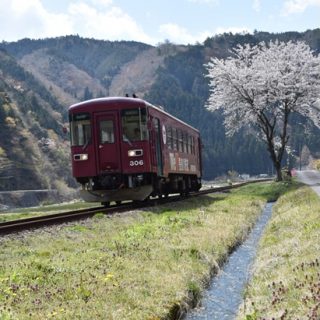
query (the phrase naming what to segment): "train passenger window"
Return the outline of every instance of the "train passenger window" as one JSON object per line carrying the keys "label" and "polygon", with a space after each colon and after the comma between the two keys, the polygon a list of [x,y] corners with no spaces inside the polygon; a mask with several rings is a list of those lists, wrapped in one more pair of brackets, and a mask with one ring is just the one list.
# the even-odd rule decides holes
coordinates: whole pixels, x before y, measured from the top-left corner
{"label": "train passenger window", "polygon": [[108,143],[113,143],[115,142],[114,133],[114,124],[112,120],[102,120],[104,121],[100,121],[100,142],[101,144]]}
{"label": "train passenger window", "polygon": [[177,131],[174,127],[172,130],[173,149],[173,150],[177,151],[178,149],[178,144],[177,135]]}
{"label": "train passenger window", "polygon": [[190,155],[192,152],[192,138],[189,134],[188,136],[188,148]]}
{"label": "train passenger window", "polygon": [[172,131],[172,128],[168,126],[167,126],[166,130],[167,134],[167,141],[168,149],[171,150],[173,149]]}
{"label": "train passenger window", "polygon": [[69,119],[70,121],[71,144],[73,146],[81,146],[89,144],[91,141],[91,126],[90,117],[89,113],[81,113],[77,114],[72,114]]}
{"label": "train passenger window", "polygon": [[193,135],[192,137],[192,141],[191,139],[192,143],[191,147],[192,151],[192,154],[195,154],[195,143]]}
{"label": "train passenger window", "polygon": [[188,143],[188,135],[185,131],[183,134],[183,140],[184,150],[187,154],[189,152]]}
{"label": "train passenger window", "polygon": [[184,151],[183,146],[183,134],[181,130],[178,130],[178,149],[181,153],[182,152]]}
{"label": "train passenger window", "polygon": [[135,141],[148,140],[147,119],[146,112],[146,108],[140,108],[136,109],[132,109],[122,110],[121,115],[122,121],[122,125],[123,141]]}

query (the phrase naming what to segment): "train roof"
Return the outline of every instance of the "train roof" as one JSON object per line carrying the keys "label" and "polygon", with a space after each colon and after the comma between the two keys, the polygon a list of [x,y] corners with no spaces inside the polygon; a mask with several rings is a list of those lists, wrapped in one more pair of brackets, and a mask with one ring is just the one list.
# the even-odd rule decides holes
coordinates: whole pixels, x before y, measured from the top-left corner
{"label": "train roof", "polygon": [[139,98],[123,97],[104,97],[102,98],[98,98],[84,101],[74,104],[69,107],[69,112],[79,108],[84,107],[91,105],[95,105],[95,106],[99,105],[104,106],[106,102],[107,103],[112,103],[118,107],[122,107],[126,104],[130,103],[130,106],[138,106],[136,107],[143,105],[149,108],[151,108],[155,109],[163,114],[184,125],[198,132],[199,132],[199,130],[195,128],[181,120],[175,117],[169,113],[165,111],[162,107],[158,106],[156,106],[144,100]]}

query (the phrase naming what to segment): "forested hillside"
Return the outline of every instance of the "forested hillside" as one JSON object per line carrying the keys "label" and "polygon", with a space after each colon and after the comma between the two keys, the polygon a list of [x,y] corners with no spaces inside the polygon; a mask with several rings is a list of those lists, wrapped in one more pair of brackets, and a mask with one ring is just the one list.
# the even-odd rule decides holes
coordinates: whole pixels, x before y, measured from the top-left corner
{"label": "forested hillside", "polygon": [[0,49],[0,166],[0,190],[29,189],[59,187],[63,188],[73,184],[69,171],[65,169],[68,165],[68,143],[63,135],[62,128],[66,118],[65,107],[59,103],[55,97],[29,73],[24,70],[15,60],[4,51]]}
{"label": "forested hillside", "polygon": [[[69,137],[62,131],[67,125],[67,107],[74,102],[97,97],[130,94],[134,93],[154,104],[161,105],[169,112],[189,123],[200,130],[203,141],[204,178],[211,179],[232,170],[242,173],[271,173],[272,169],[265,146],[247,130],[238,134],[231,139],[225,136],[222,116],[218,113],[210,113],[204,107],[209,94],[205,65],[212,56],[226,57],[230,55],[230,49],[238,44],[251,43],[278,39],[282,41],[295,40],[305,40],[315,52],[320,52],[320,28],[302,33],[293,32],[278,34],[256,32],[252,35],[241,35],[225,34],[209,38],[202,44],[182,46],[166,42],[155,47],[137,42],[113,42],[82,38],[78,36],[70,36],[39,40],[24,39],[13,43],[1,42],[0,50],[0,190],[56,188],[65,188],[75,186],[70,170],[69,157]],[[319,131],[310,125],[306,134],[305,130],[306,121],[297,117],[291,121],[299,124],[296,130],[291,132],[293,155],[290,159],[291,163],[299,159],[300,151],[304,148],[306,154],[317,156],[320,149],[318,139]]]}

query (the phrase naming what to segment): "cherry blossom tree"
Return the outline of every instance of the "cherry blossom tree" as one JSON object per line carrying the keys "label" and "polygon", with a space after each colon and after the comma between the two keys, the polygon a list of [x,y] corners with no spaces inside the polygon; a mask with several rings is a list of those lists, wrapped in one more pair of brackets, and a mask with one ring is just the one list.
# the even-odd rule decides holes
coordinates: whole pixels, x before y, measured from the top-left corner
{"label": "cherry blossom tree", "polygon": [[302,42],[290,42],[286,43],[276,41],[268,43],[263,42],[257,45],[239,45],[232,50],[232,56],[226,59],[212,58],[206,66],[210,80],[210,95],[208,101],[207,108],[212,111],[221,109],[225,117],[225,125],[228,135],[232,135],[242,127],[250,127],[266,142],[269,153],[277,173],[277,180],[282,180],[281,163],[289,139],[288,130],[288,122],[292,113],[298,113],[311,119],[316,126],[320,127],[320,57],[314,54],[308,45]]}

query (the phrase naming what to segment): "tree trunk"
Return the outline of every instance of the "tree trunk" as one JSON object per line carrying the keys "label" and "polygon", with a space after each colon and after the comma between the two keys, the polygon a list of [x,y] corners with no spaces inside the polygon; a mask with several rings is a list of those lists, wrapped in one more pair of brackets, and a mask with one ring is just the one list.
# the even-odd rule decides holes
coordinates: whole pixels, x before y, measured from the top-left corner
{"label": "tree trunk", "polygon": [[282,153],[280,158],[279,160],[279,155],[276,154],[275,147],[273,141],[273,136],[271,133],[270,135],[266,134],[267,145],[268,147],[267,149],[269,153],[274,167],[276,171],[276,181],[282,181],[283,179],[281,169],[281,167]]}
{"label": "tree trunk", "polygon": [[285,147],[288,142],[289,138],[287,134],[288,117],[290,113],[286,105],[285,107],[284,120],[283,119],[282,131],[280,134],[281,144],[280,148],[276,149],[274,140],[275,136],[275,130],[277,122],[277,116],[270,120],[262,112],[259,118],[260,123],[260,127],[265,135],[267,145],[270,156],[276,171],[276,181],[281,181],[283,180],[281,168],[281,164],[285,149]]}
{"label": "tree trunk", "polygon": [[281,181],[283,180],[281,168],[281,164],[279,162],[275,162],[277,163],[274,163],[274,166],[276,170],[276,181]]}

